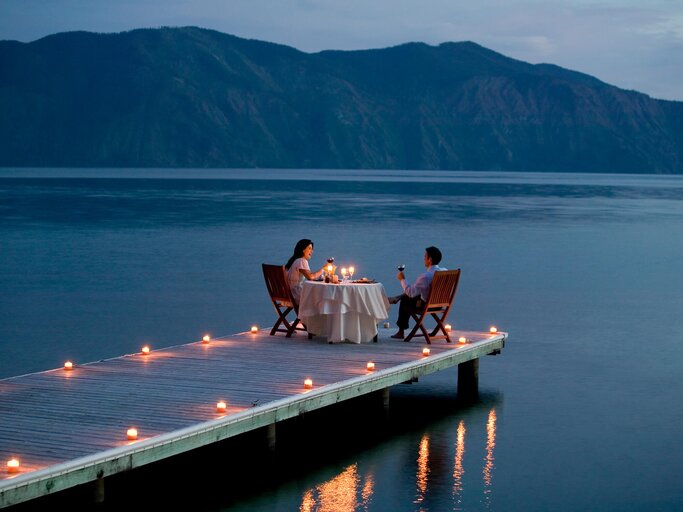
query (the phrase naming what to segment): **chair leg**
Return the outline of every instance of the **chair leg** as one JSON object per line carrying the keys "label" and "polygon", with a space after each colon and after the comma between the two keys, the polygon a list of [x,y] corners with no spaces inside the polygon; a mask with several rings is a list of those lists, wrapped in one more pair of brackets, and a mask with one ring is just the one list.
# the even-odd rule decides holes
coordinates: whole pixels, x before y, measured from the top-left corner
{"label": "chair leg", "polygon": [[284,317],[284,314],[278,310],[279,315],[278,319],[271,330],[270,335],[275,335],[276,332],[278,332],[279,328],[283,321],[286,321]]}
{"label": "chair leg", "polygon": [[294,333],[297,328],[298,322],[300,321],[296,317],[295,321],[290,324],[285,320],[285,323],[287,323],[287,328],[286,337],[291,337]]}
{"label": "chair leg", "polygon": [[416,324],[412,330],[406,338],[404,338],[404,341],[408,342],[415,336],[418,330],[422,332],[421,336],[424,336],[428,344],[431,344],[431,342],[429,334],[423,325],[424,315],[418,317],[415,313],[412,316],[416,323]]}
{"label": "chair leg", "polygon": [[440,330],[443,334],[445,339],[446,339],[447,343],[451,342],[448,331],[446,330],[444,322],[445,318],[444,314],[440,319],[435,313],[431,313],[432,317],[433,317],[437,324],[437,325],[434,329],[431,334],[432,337],[435,337]]}

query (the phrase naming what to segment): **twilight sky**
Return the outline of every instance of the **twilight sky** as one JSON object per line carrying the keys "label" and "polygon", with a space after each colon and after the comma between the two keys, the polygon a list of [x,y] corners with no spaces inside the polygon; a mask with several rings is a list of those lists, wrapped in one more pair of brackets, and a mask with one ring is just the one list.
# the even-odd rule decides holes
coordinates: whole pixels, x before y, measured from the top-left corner
{"label": "twilight sky", "polygon": [[168,26],[201,26],[244,37],[286,44],[307,52],[329,49],[345,50],[386,47],[411,41],[438,44],[442,42],[470,40],[508,56],[533,63],[547,62],[589,74],[621,88],[638,90],[657,98],[683,100],[683,0],[320,0],[0,0],[0,38],[29,42],[53,33],[76,30],[100,32],[118,32],[136,28]]}

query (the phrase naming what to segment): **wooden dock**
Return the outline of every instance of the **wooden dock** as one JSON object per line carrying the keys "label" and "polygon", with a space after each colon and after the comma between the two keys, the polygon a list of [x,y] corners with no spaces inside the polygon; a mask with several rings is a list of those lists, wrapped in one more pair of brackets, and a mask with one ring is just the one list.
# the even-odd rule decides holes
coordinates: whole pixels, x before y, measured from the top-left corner
{"label": "wooden dock", "polygon": [[[329,344],[322,340],[308,340],[304,332],[292,338],[268,335],[267,331],[247,333],[156,350],[146,355],[139,353],[82,365],[75,362],[73,370],[58,369],[0,380],[0,508],[28,501],[92,481],[103,489],[105,477],[151,463],[266,426],[272,438],[277,422],[332,404],[382,390],[460,364],[458,387],[476,387],[478,357],[501,352],[507,333],[453,332],[452,338],[467,337],[467,344],[436,342],[430,345],[414,340],[408,343],[390,339],[388,330],[380,330],[378,343],[360,344]],[[20,462],[18,471],[10,473],[6,462],[14,458]],[[127,430],[133,426],[139,431],[137,440],[127,440]],[[221,399],[227,403],[227,412],[218,412],[216,406]],[[305,378],[313,381],[312,389],[304,389]],[[374,372],[365,367],[369,361],[376,363]],[[422,353],[426,346],[432,351],[427,357]]]}

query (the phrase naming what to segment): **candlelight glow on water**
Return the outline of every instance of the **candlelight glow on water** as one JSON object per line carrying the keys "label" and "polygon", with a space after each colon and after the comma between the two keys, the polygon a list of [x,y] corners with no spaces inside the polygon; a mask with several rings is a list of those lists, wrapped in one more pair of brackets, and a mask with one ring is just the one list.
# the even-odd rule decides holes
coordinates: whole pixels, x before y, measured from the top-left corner
{"label": "candlelight glow on water", "polygon": [[306,490],[303,494],[298,508],[299,512],[326,512],[351,512],[368,510],[374,493],[374,476],[370,473],[364,477],[359,473],[357,464],[352,464],[333,477]]}
{"label": "candlelight glow on water", "polygon": [[496,416],[495,409],[491,409],[489,413],[486,429],[487,429],[486,451],[485,464],[483,470],[484,493],[487,500],[490,500],[492,482],[494,465],[494,454],[496,435]]}
{"label": "candlelight glow on water", "polygon": [[456,444],[454,465],[453,478],[453,491],[455,498],[455,502],[459,505],[462,501],[461,493],[463,490],[463,477],[465,472],[463,463],[465,451],[465,438],[466,430],[464,420],[459,420],[456,437]]}
{"label": "candlelight glow on water", "polygon": [[430,471],[429,468],[430,446],[430,441],[429,436],[425,434],[420,441],[417,460],[416,484],[417,490],[417,494],[414,503],[419,504],[423,502],[428,490],[428,483]]}

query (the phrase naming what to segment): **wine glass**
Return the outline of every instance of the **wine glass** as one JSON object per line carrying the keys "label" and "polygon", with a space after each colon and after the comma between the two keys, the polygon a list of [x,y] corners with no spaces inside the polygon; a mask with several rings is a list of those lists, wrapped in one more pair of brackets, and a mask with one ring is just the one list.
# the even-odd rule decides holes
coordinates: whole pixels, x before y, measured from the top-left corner
{"label": "wine glass", "polygon": [[351,265],[348,269],[348,273],[349,273],[351,279],[353,279],[354,271],[355,273],[355,268],[352,266]]}

